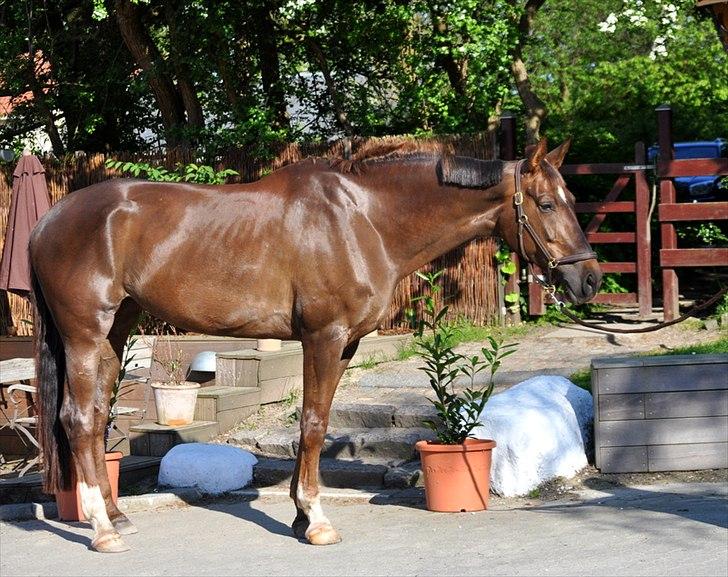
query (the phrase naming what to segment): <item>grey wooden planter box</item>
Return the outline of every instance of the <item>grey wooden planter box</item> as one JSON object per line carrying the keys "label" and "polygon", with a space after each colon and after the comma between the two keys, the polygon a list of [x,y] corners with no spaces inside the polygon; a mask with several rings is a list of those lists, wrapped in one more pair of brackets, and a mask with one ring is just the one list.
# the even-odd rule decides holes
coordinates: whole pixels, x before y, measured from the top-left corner
{"label": "grey wooden planter box", "polygon": [[642,472],[728,468],[728,354],[595,359],[591,363],[595,423],[595,457],[597,467],[603,472]]}

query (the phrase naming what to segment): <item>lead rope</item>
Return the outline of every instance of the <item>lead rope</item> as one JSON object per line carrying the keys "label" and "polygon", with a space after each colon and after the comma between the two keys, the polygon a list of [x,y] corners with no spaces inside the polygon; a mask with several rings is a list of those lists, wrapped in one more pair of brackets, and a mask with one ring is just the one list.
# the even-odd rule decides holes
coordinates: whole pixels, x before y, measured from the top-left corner
{"label": "lead rope", "polygon": [[585,327],[609,333],[629,334],[653,332],[684,321],[688,318],[696,316],[695,314],[712,306],[728,291],[728,286],[722,289],[706,301],[692,307],[678,318],[668,321],[664,321],[656,325],[639,329],[627,329],[609,328],[593,323],[588,323],[580,319],[565,307],[565,303],[558,298],[556,294],[556,287],[542,282],[534,275],[538,283],[542,285],[545,291],[553,300],[559,311],[576,323]]}

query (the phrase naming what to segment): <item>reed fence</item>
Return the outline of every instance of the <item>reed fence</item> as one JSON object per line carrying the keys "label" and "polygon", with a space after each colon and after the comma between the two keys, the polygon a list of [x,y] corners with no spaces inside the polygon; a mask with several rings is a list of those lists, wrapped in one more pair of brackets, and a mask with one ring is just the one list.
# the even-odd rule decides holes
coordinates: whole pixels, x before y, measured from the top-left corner
{"label": "reed fence", "polygon": [[[477,324],[494,323],[499,314],[498,291],[499,276],[494,263],[494,255],[498,245],[491,239],[479,239],[460,247],[441,257],[428,266],[433,270],[445,269],[443,294],[448,295],[451,315],[455,317],[465,317]],[[176,165],[199,161],[194,151],[187,149],[174,149],[161,153],[143,153],[127,152],[78,154],[60,159],[42,158],[52,205],[72,191],[118,176],[118,172],[106,168],[105,163],[108,158],[138,162],[143,161],[173,169]],[[280,145],[271,159],[262,160],[248,148],[235,149],[222,156],[215,169],[230,168],[240,173],[229,182],[252,182],[271,171],[311,156],[333,157],[342,156],[349,145],[355,150],[367,140],[361,139],[349,144],[343,140],[327,143],[285,143]],[[32,311],[27,299],[0,290],[0,334],[32,335]],[[433,140],[451,146],[456,153],[482,159],[495,159],[496,144],[493,133],[477,133],[468,135],[440,136]],[[406,327],[408,322],[405,313],[413,297],[422,294],[424,283],[412,274],[397,286],[393,302],[382,328]],[[0,165],[0,252],[3,246],[10,206],[14,165]]]}

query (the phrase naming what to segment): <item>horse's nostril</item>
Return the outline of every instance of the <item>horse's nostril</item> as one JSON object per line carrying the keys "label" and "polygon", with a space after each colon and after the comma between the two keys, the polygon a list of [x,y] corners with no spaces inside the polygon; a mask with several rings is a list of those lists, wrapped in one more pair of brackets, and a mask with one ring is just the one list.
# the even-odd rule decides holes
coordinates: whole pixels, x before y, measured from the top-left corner
{"label": "horse's nostril", "polygon": [[592,295],[596,292],[597,280],[593,273],[588,273],[584,280],[584,293],[587,295]]}

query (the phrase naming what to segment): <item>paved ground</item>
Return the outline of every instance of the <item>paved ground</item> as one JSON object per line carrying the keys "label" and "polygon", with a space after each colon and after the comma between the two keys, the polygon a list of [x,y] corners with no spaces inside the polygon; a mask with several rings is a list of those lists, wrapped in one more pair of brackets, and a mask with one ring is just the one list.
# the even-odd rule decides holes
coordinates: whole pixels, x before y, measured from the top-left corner
{"label": "paved ground", "polygon": [[728,484],[692,483],[580,492],[579,500],[544,504],[494,499],[487,513],[439,514],[424,511],[419,493],[410,499],[337,502],[327,504],[327,512],[342,532],[343,543],[319,549],[296,541],[289,532],[293,506],[287,499],[266,497],[250,502],[219,502],[180,509],[132,514],[141,532],[126,538],[133,551],[116,555],[102,555],[87,550],[91,532],[87,524],[38,521],[0,524],[0,576],[24,575],[421,575],[655,575],[728,576]]}

